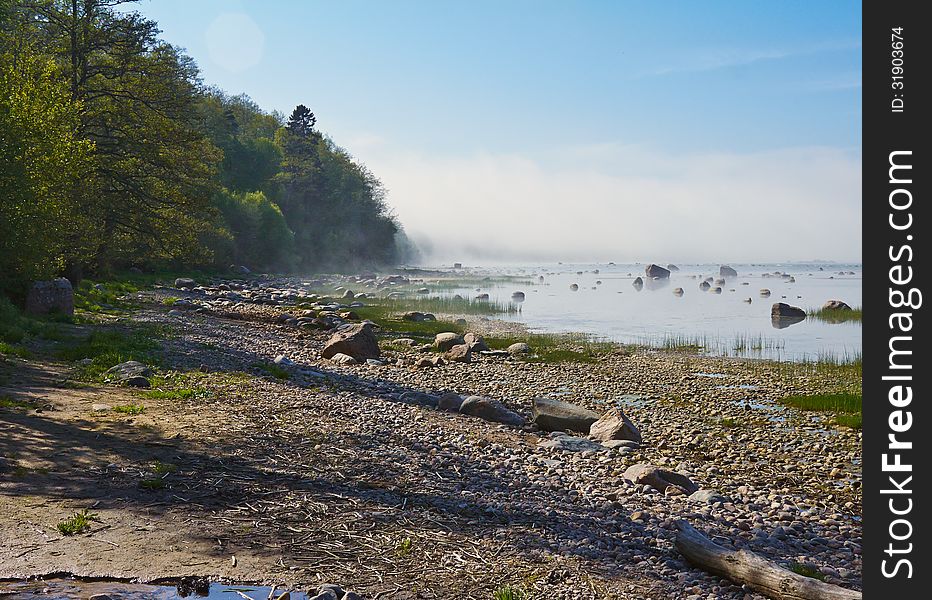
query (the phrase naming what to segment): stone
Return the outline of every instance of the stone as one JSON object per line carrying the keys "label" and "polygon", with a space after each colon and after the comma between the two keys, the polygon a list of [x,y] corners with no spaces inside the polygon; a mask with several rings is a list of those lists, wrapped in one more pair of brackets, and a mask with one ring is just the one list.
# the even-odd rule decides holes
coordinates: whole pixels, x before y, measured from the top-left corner
{"label": "stone", "polygon": [[425,313],[418,311],[410,311],[402,314],[402,319],[406,321],[416,322],[435,321],[436,317],[430,313]]}
{"label": "stone", "polygon": [[435,366],[434,361],[428,357],[424,357],[417,360],[414,364],[415,367],[420,368],[429,368]]}
{"label": "stone", "polygon": [[70,281],[65,278],[57,278],[52,280],[38,281],[34,282],[28,291],[25,304],[25,312],[29,314],[38,315],[57,313],[70,316],[74,315],[74,292]]}
{"label": "stone", "polygon": [[547,398],[539,397],[532,399],[532,420],[540,429],[551,432],[569,430],[582,433],[588,433],[590,426],[598,420],[600,415],[595,412],[568,402]]}
{"label": "stone", "polygon": [[602,446],[611,449],[626,448],[632,450],[640,448],[640,444],[632,440],[620,439],[610,439],[602,442]]}
{"label": "stone", "polygon": [[635,288],[639,290],[643,287],[644,283],[643,279],[640,277],[638,277],[633,280],[632,284]]}
{"label": "stone", "polygon": [[189,278],[177,278],[174,283],[174,286],[179,289],[191,289],[195,287],[196,283],[193,279]]}
{"label": "stone", "polygon": [[828,300],[823,304],[822,309],[831,311],[834,310],[852,310],[850,306],[846,303],[840,300]]}
{"label": "stone", "polygon": [[471,350],[470,346],[464,343],[453,346],[443,355],[445,359],[450,362],[456,362],[467,363],[471,362]]}
{"label": "stone", "polygon": [[348,365],[355,365],[360,363],[355,358],[349,355],[342,353],[335,353],[329,360],[337,364]]}
{"label": "stone", "polygon": [[606,413],[598,420],[591,424],[589,432],[591,438],[601,441],[616,440],[631,440],[639,444],[642,440],[641,434],[637,428],[624,413],[620,408],[613,408]]}
{"label": "stone", "polygon": [[771,294],[771,290],[770,290],[766,288],[762,288],[759,293],[761,297],[769,297]]}
{"label": "stone", "polygon": [[683,296],[685,292],[683,288],[682,287],[678,287],[673,290],[673,294],[679,297]]}
{"label": "stone", "polygon": [[147,377],[152,375],[151,369],[143,363],[136,361],[128,361],[118,364],[107,370],[105,374],[113,376],[113,379],[122,380],[136,376]]}
{"label": "stone", "polygon": [[472,351],[488,351],[489,349],[482,336],[476,333],[468,332],[463,335],[464,343],[468,345]]}
{"label": "stone", "polygon": [[341,297],[343,299],[351,299],[355,298],[355,294],[350,290],[349,289],[345,290]]}
{"label": "stone", "polygon": [[356,593],[351,591],[347,591],[344,595],[342,599],[343,600],[363,600],[362,596]]}
{"label": "stone", "polygon": [[648,278],[655,278],[664,279],[669,278],[671,273],[670,270],[655,264],[648,264],[645,268],[645,273]]}
{"label": "stone", "polygon": [[327,342],[321,354],[323,358],[329,359],[339,353],[345,354],[359,361],[364,361],[369,358],[380,358],[380,350],[371,323],[364,322],[357,324],[349,324],[339,327]]}
{"label": "stone", "polygon": [[623,477],[639,485],[647,485],[663,492],[670,486],[676,487],[686,494],[691,494],[699,490],[699,486],[694,483],[686,476],[645,463],[640,463],[628,467],[624,473]]}
{"label": "stone", "polygon": [[462,404],[463,404],[463,398],[458,394],[449,391],[441,396],[437,403],[437,409],[450,412],[459,412]]}
{"label": "stone", "polygon": [[436,407],[438,404],[438,400],[436,397],[424,392],[416,391],[409,391],[401,395],[400,400],[405,403],[416,404],[425,406]]}
{"label": "stone", "polygon": [[230,265],[230,271],[238,275],[249,275],[252,271],[243,265]]}
{"label": "stone", "polygon": [[329,583],[323,583],[318,588],[318,594],[323,593],[329,591],[335,595],[337,600],[340,600],[345,593],[342,587],[338,585]]}
{"label": "stone", "polygon": [[517,291],[512,294],[512,300],[518,302],[524,302],[526,298],[525,292]]}
{"label": "stone", "polygon": [[771,317],[782,318],[788,318],[793,319],[806,317],[806,312],[802,309],[785,303],[779,302],[772,305]]}
{"label": "stone", "polygon": [[520,415],[512,411],[496,400],[484,397],[476,396],[470,396],[464,400],[460,408],[460,413],[480,418],[487,421],[495,422],[515,426],[521,426],[525,424],[525,419]]}
{"label": "stone", "polygon": [[583,438],[566,435],[562,435],[554,438],[539,441],[536,447],[540,448],[570,452],[597,451],[603,450],[602,444]]}
{"label": "stone", "polygon": [[92,406],[92,410],[96,412],[103,412],[111,410],[112,406],[107,404],[101,403],[93,403]]}
{"label": "stone", "polygon": [[736,278],[738,275],[737,271],[731,267],[723,264],[720,268],[719,274],[721,278]]}
{"label": "stone", "polygon": [[445,332],[436,334],[433,346],[443,352],[450,350],[454,346],[464,344],[464,338],[458,334],[453,332]]}
{"label": "stone", "polygon": [[707,291],[711,288],[711,284],[707,281],[704,281],[700,283],[699,287],[701,291]]}
{"label": "stone", "polygon": [[725,502],[729,501],[715,490],[711,489],[699,489],[691,494],[687,499],[691,502],[705,504],[712,504],[716,502]]}
{"label": "stone", "polygon": [[672,272],[676,272],[680,271],[679,267],[674,264],[668,264],[666,268],[670,271]]}
{"label": "stone", "polygon": [[522,342],[518,342],[511,345],[506,349],[509,354],[526,354],[531,352],[531,347],[526,343]]}
{"label": "stone", "polygon": [[151,384],[148,378],[140,375],[134,375],[121,380],[122,384],[130,387],[145,388],[150,388]]}
{"label": "stone", "polygon": [[284,355],[280,354],[275,357],[273,362],[278,365],[286,366],[290,366],[295,363],[290,359]]}

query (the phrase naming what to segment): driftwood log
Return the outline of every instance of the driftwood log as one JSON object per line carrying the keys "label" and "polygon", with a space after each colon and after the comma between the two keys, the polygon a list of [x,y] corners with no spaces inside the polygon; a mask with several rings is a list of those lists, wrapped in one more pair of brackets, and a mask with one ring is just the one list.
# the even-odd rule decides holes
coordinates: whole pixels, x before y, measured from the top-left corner
{"label": "driftwood log", "polygon": [[797,574],[748,550],[731,550],[714,543],[684,520],[677,520],[675,525],[678,532],[675,543],[677,550],[696,566],[725,577],[776,600],[861,600],[861,593]]}

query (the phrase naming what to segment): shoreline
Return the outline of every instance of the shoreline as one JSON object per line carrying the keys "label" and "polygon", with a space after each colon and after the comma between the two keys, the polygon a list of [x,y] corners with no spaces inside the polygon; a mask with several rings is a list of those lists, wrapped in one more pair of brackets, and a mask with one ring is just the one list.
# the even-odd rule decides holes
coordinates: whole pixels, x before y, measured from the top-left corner
{"label": "shoreline", "polygon": [[[146,545],[129,526],[141,507],[154,502],[168,507],[161,517],[191,524],[187,531],[148,531],[145,535],[194,549],[188,561],[207,563],[194,569],[169,556],[146,567],[171,576],[199,574],[245,580],[245,566],[264,582],[307,584],[319,574],[369,596],[391,588],[352,561],[368,560],[399,585],[428,590],[455,590],[463,597],[484,598],[499,585],[523,585],[556,598],[578,593],[594,581],[606,592],[574,597],[663,597],[714,593],[719,598],[746,597],[744,590],[689,566],[672,548],[673,520],[684,517],[701,529],[785,564],[803,557],[831,582],[860,587],[860,433],[832,426],[827,418],[777,405],[776,396],[824,390],[831,373],[788,376],[724,359],[658,351],[609,352],[589,362],[533,362],[518,357],[490,358],[420,369],[412,366],[422,351],[381,343],[388,364],[342,366],[318,357],[329,333],[276,323],[275,317],[295,307],[233,302],[170,290],[143,291],[130,326],[167,327],[154,394],[94,381],[74,388],[43,387],[55,408],[40,415],[14,415],[23,424],[33,418],[60,419],[75,428],[119,432],[113,439],[127,448],[139,448],[138,435],[152,436],[147,447],[171,449],[158,460],[178,466],[164,477],[166,489],[139,490],[137,473],[149,471],[151,459],[133,455],[108,464],[126,465],[105,477],[105,496],[94,499],[114,542],[145,550]],[[532,397],[549,396],[602,412],[617,400],[645,437],[640,448],[565,450],[539,445],[555,437],[530,425],[516,428],[437,410],[418,402],[416,395],[448,392],[490,397],[527,416]],[[139,565],[100,554],[81,558],[71,537],[49,542],[61,556],[15,555],[41,539],[21,525],[13,547],[0,553],[0,577],[52,571],[146,578]],[[727,499],[701,505],[683,496],[648,490],[623,478],[626,467],[645,462],[688,474],[699,485]],[[334,529],[314,529],[319,549],[349,545],[345,559],[314,571],[288,543],[287,513],[295,511],[333,520]],[[54,508],[94,504],[68,488],[88,478],[100,482],[101,474],[75,473],[52,459],[51,479],[62,479]],[[24,510],[12,499],[30,485],[27,481],[0,479],[6,514],[16,508],[20,521],[52,519],[49,509]],[[203,484],[215,478],[204,462],[223,472],[279,483],[264,491],[291,508],[274,507],[248,480],[233,480],[229,491]],[[146,405],[135,418],[87,410],[93,399],[102,395]],[[474,549],[476,558],[446,565],[443,558],[457,546]],[[37,455],[18,459],[36,473],[51,458]],[[165,298],[182,295],[198,301],[182,309],[163,304]],[[230,526],[251,513],[255,522],[248,536]],[[281,373],[261,370],[280,355],[290,360]],[[218,534],[225,540],[220,554],[205,541]],[[6,386],[2,391],[28,397],[30,391]],[[400,556],[397,546],[407,538],[412,550]],[[341,520],[349,513],[363,515],[360,523]],[[479,579],[462,578],[464,563]],[[196,499],[194,509],[172,497]],[[59,375],[74,368],[58,362]],[[236,468],[215,460],[227,455]],[[234,551],[240,568],[228,564]],[[647,584],[648,593],[630,590]]]}

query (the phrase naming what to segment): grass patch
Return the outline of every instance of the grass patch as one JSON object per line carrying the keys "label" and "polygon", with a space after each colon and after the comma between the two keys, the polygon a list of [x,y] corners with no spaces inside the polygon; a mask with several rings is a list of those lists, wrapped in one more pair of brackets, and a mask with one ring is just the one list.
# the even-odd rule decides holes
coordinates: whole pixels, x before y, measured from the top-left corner
{"label": "grass patch", "polygon": [[4,342],[0,342],[0,354],[16,356],[20,358],[28,358],[33,355],[28,349],[18,345],[15,345]]}
{"label": "grass patch", "polygon": [[492,596],[493,600],[526,600],[527,596],[525,592],[520,588],[509,585],[505,585],[498,588],[494,591]]}
{"label": "grass patch", "polygon": [[178,301],[178,298],[172,297],[168,297],[162,300],[162,304],[170,307],[174,305],[174,303]]}
{"label": "grass patch", "polygon": [[173,464],[167,463],[163,463],[157,460],[153,462],[152,469],[155,474],[160,476],[164,476],[168,474],[173,473],[177,471],[177,466]]}
{"label": "grass patch", "polygon": [[3,408],[15,410],[30,410],[35,408],[34,404],[27,401],[15,399],[6,395],[2,395],[0,398],[0,408]]}
{"label": "grass patch", "polygon": [[152,478],[144,479],[139,482],[139,487],[146,490],[153,491],[164,489],[166,485],[165,481],[161,477]]}
{"label": "grass patch", "polygon": [[119,405],[113,406],[112,410],[117,413],[122,414],[134,416],[142,414],[145,410],[145,408],[143,405],[131,404],[125,405]]}
{"label": "grass patch", "polygon": [[794,562],[789,565],[789,570],[799,575],[810,578],[816,579],[820,581],[824,581],[826,576],[813,566],[795,562]]}
{"label": "grass patch", "polygon": [[402,557],[407,555],[411,553],[413,547],[413,543],[410,537],[400,540],[396,546],[395,550],[397,555]]}
{"label": "grass patch", "polygon": [[156,353],[160,346],[158,338],[167,336],[170,330],[162,326],[145,326],[132,330],[118,329],[98,330],[76,343],[61,349],[58,354],[60,358],[71,361],[91,359],[90,364],[84,365],[79,371],[77,378],[85,380],[99,380],[108,368],[123,362],[133,360],[149,364],[158,364]]}
{"label": "grass patch", "polygon": [[253,366],[268,375],[280,380],[286,380],[290,379],[290,372],[286,369],[274,363],[258,363]]}
{"label": "grass patch", "polygon": [[816,309],[811,309],[807,311],[808,316],[823,322],[832,323],[855,322],[862,322],[862,307],[856,307],[851,309],[826,309],[822,308]]}
{"label": "grass patch", "polygon": [[86,508],[79,512],[77,512],[70,518],[62,520],[56,525],[59,532],[66,536],[78,534],[90,528],[91,521],[99,521],[98,514],[89,512]]}
{"label": "grass patch", "polygon": [[860,429],[862,424],[862,395],[851,393],[826,393],[801,396],[791,396],[780,400],[781,404],[806,411],[813,411],[833,413],[833,420],[836,425]]}
{"label": "grass patch", "polygon": [[720,420],[719,423],[722,426],[728,428],[732,428],[740,426],[740,422],[736,419],[725,417]]}

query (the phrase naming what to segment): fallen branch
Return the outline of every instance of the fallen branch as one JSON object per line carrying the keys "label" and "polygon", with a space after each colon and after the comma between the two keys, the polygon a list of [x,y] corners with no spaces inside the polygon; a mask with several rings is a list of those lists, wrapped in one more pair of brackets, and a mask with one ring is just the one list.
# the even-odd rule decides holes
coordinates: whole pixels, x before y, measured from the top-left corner
{"label": "fallen branch", "polygon": [[713,573],[719,574],[776,600],[861,600],[861,593],[797,574],[748,550],[730,550],[714,543],[684,520],[678,520],[675,524],[678,532],[675,543],[676,549],[693,564]]}

